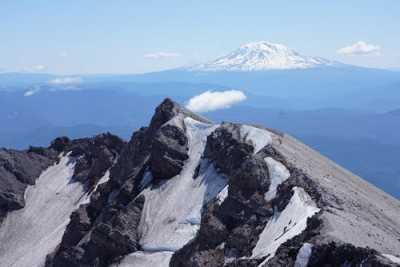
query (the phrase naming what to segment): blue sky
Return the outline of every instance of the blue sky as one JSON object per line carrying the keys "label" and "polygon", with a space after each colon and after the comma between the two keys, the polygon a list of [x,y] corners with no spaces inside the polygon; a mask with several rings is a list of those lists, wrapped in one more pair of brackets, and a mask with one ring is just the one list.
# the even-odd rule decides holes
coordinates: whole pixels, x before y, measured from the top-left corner
{"label": "blue sky", "polygon": [[[400,0],[368,1],[265,1],[214,1],[209,0],[197,1],[151,1],[120,0],[112,1],[99,0],[67,1],[41,0],[2,0],[0,4],[0,70],[34,70],[58,73],[132,73],[152,71],[207,61],[230,51],[247,42],[263,40],[284,44],[305,55],[320,56],[358,65],[383,68],[400,68]],[[351,45],[362,40],[368,45],[379,46],[380,52],[366,55],[342,55],[337,53],[338,49]]]}

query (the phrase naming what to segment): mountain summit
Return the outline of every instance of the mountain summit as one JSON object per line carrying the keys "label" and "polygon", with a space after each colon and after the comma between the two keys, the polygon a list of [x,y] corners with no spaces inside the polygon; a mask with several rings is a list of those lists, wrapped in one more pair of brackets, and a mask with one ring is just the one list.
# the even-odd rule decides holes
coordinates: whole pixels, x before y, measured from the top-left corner
{"label": "mountain summit", "polygon": [[276,44],[264,41],[247,43],[229,54],[207,63],[194,66],[189,70],[198,71],[252,71],[273,70],[296,69],[303,69],[335,65],[337,63],[318,57],[311,57],[302,55],[281,44]]}
{"label": "mountain summit", "polygon": [[400,202],[335,164],[293,138],[278,131],[257,126],[233,123],[213,123],[187,110],[167,98],[157,108],[149,126],[137,130],[128,143],[110,134],[103,134],[95,137],[72,140],[65,137],[54,140],[49,148],[31,148],[27,151],[0,150],[0,265],[6,267],[202,267],[245,267],[290,266],[300,267],[341,266],[400,266]]}

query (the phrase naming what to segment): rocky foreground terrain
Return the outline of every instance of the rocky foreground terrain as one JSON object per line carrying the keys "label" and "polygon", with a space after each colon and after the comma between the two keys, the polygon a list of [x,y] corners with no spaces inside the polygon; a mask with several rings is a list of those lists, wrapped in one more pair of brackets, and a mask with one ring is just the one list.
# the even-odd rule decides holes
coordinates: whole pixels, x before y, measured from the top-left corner
{"label": "rocky foreground terrain", "polygon": [[71,140],[66,137],[57,138],[48,148],[31,147],[28,151],[0,150],[0,267],[27,267],[180,266],[400,266],[400,202],[342,168],[286,134],[259,126],[230,123],[215,124],[186,110],[167,98],[157,108],[149,126],[136,131],[128,143],[110,133],[88,138]]}

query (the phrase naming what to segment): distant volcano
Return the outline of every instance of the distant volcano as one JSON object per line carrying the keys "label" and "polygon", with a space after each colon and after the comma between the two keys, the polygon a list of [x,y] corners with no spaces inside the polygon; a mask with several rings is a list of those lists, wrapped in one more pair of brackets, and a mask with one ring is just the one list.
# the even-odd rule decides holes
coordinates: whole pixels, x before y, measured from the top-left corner
{"label": "distant volcano", "polygon": [[223,56],[205,64],[200,64],[189,68],[189,70],[198,71],[252,71],[271,70],[294,69],[304,69],[328,66],[339,65],[339,63],[318,57],[305,56],[298,53],[281,44],[276,44],[264,41],[259,41],[246,44],[225,56]]}

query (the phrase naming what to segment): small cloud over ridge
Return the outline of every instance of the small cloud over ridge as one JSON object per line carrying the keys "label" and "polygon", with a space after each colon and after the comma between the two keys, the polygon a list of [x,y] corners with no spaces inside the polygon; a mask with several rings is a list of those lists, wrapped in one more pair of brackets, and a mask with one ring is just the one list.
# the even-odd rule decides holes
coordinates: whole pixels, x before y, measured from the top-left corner
{"label": "small cloud over ridge", "polygon": [[242,91],[236,90],[228,90],[226,91],[207,91],[199,95],[193,97],[187,102],[186,108],[194,112],[205,112],[229,108],[233,105],[243,101],[247,99],[247,97]]}
{"label": "small cloud over ridge", "polygon": [[82,83],[82,79],[79,77],[59,77],[61,78],[56,78],[52,80],[51,80],[47,83],[54,85],[69,85],[78,84]]}
{"label": "small cloud over ridge", "polygon": [[46,70],[48,68],[44,65],[38,64],[39,65],[35,65],[27,67],[22,70],[24,72],[33,73],[42,72]]}
{"label": "small cloud over ridge", "polygon": [[151,59],[160,59],[171,58],[175,58],[181,56],[181,54],[172,52],[156,52],[154,53],[149,53],[144,55],[144,58]]}
{"label": "small cloud over ridge", "polygon": [[40,86],[34,86],[34,87],[30,89],[24,93],[24,96],[27,97],[31,96],[37,93],[41,90]]}
{"label": "small cloud over ridge", "polygon": [[359,41],[349,46],[344,47],[338,50],[337,51],[338,54],[347,55],[369,55],[373,54],[375,55],[379,55],[381,50],[380,46],[369,44],[363,41]]}
{"label": "small cloud over ridge", "polygon": [[69,53],[66,51],[61,51],[59,55],[60,57],[65,58],[69,56]]}

